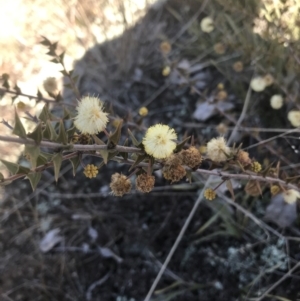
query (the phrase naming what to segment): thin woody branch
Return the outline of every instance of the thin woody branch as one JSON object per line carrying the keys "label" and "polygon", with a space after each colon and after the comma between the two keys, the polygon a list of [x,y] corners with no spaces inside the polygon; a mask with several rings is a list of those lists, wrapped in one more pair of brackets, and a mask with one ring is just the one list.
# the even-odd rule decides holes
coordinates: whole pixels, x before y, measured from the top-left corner
{"label": "thin woody branch", "polygon": [[[67,150],[76,151],[91,151],[104,150],[108,150],[108,149],[107,145],[99,145],[95,144],[91,145],[69,144],[65,145],[58,143],[47,141],[42,141],[39,146],[47,148],[56,149],[62,148]],[[16,137],[12,137],[4,136],[0,135],[0,141],[10,142],[15,143],[29,145],[36,145],[36,143],[33,139],[29,138],[25,139]],[[118,145],[114,148],[110,150],[115,150],[120,152],[135,153],[143,153],[140,148],[121,146]]]}

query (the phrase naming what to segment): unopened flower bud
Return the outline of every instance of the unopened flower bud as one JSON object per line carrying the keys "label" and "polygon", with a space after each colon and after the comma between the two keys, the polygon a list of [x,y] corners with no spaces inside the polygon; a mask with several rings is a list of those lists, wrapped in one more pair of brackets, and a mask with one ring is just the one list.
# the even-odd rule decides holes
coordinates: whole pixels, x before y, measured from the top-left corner
{"label": "unopened flower bud", "polygon": [[86,177],[90,178],[94,178],[96,177],[98,173],[98,168],[94,165],[92,164],[88,164],[84,169],[84,173]]}
{"label": "unopened flower bud", "polygon": [[213,189],[209,188],[207,189],[206,189],[204,193],[204,197],[208,200],[212,201],[213,200],[216,198],[216,193]]}

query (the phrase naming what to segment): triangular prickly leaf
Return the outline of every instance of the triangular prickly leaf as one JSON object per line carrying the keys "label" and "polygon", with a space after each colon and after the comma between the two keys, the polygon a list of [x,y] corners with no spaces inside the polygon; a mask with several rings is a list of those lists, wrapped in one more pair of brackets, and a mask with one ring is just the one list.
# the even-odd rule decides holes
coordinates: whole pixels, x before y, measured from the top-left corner
{"label": "triangular prickly leaf", "polygon": [[143,154],[144,155],[138,155],[137,158],[134,163],[130,168],[129,171],[133,169],[146,158],[147,158],[147,155]]}
{"label": "triangular prickly leaf", "polygon": [[64,107],[63,110],[63,120],[70,119],[70,111]]}
{"label": "triangular prickly leaf", "polygon": [[25,138],[26,140],[26,132],[24,127],[17,113],[16,108],[15,110],[15,125],[12,133],[22,138]]}
{"label": "triangular prickly leaf", "polygon": [[15,175],[17,172],[19,168],[18,164],[13,163],[5,160],[0,160],[13,175]]}
{"label": "triangular prickly leaf", "polygon": [[73,127],[67,130],[67,136],[69,141],[72,139],[70,138],[74,138],[73,137],[76,132],[76,128],[74,125]]}
{"label": "triangular prickly leaf", "polygon": [[135,145],[133,146],[139,147],[140,146],[140,142],[138,142],[136,138],[134,136],[130,129],[128,129],[128,133],[131,139],[133,144]]}
{"label": "triangular prickly leaf", "polygon": [[51,41],[45,37],[44,36],[40,36],[44,39],[39,43],[45,46],[51,46]]}
{"label": "triangular prickly leaf", "polygon": [[178,144],[177,144],[176,148],[174,152],[176,153],[182,150],[185,144],[191,137],[190,136],[186,138],[183,140],[183,141]]}
{"label": "triangular prickly leaf", "polygon": [[71,158],[69,159],[72,165],[73,169],[73,176],[77,175],[76,174],[77,169],[80,163],[80,159],[78,155],[77,157]]}
{"label": "triangular prickly leaf", "polygon": [[108,143],[107,142],[108,147],[113,147],[117,145],[118,145],[121,135],[122,126],[123,124],[123,120],[120,120],[114,132],[114,133],[109,136]]}
{"label": "triangular prickly leaf", "polygon": [[61,119],[59,126],[59,132],[57,138],[56,137],[56,142],[61,142],[59,143],[67,144],[68,140],[67,141],[67,136],[63,121]]}
{"label": "triangular prickly leaf", "polygon": [[285,181],[288,185],[288,183],[292,183],[296,181],[297,180],[299,180],[300,176],[299,174],[298,176],[290,177],[286,177]]}
{"label": "triangular prickly leaf", "polygon": [[38,102],[42,100],[43,96],[41,92],[38,90],[37,94],[38,100]]}
{"label": "triangular prickly leaf", "polygon": [[42,154],[38,156],[36,160],[36,166],[38,166],[46,164],[48,162],[47,158],[45,158]]}
{"label": "triangular prickly leaf", "polygon": [[235,201],[235,196],[232,183],[231,180],[227,180],[226,182],[226,186],[230,193],[233,201]]}
{"label": "triangular prickly leaf", "polygon": [[31,173],[27,174],[27,178],[29,179],[33,192],[36,189],[37,185],[39,182],[41,178],[41,172],[33,172],[35,173]]}
{"label": "triangular prickly leaf", "polygon": [[57,137],[57,134],[54,128],[49,120],[46,123],[46,127],[44,131],[43,132],[43,138],[47,139],[51,141],[56,141]]}
{"label": "triangular prickly leaf", "polygon": [[37,143],[35,144],[39,145],[42,139],[42,126],[40,122],[35,128],[33,131],[33,132],[27,134],[27,137],[32,139]]}
{"label": "triangular prickly leaf", "polygon": [[18,165],[18,169],[16,174],[28,174],[30,171],[30,169],[21,165]]}
{"label": "triangular prickly leaf", "polygon": [[48,105],[46,104],[45,104],[39,116],[37,117],[45,123],[48,122],[46,121],[51,119],[51,117],[50,113],[48,109]]}
{"label": "triangular prickly leaf", "polygon": [[32,169],[35,169],[37,165],[37,158],[39,157],[40,153],[40,147],[31,145],[25,145],[25,149],[24,151],[26,155],[27,159],[28,157],[31,164]]}
{"label": "triangular prickly leaf", "polygon": [[61,153],[56,153],[58,154],[55,154],[52,158],[54,169],[54,173],[56,182],[57,182],[59,175],[60,170],[62,162],[62,157]]}
{"label": "triangular prickly leaf", "polygon": [[4,177],[2,173],[0,173],[0,183],[4,178]]}
{"label": "triangular prickly leaf", "polygon": [[95,135],[92,135],[92,137],[94,141],[97,145],[105,145],[105,143],[99,138]]}
{"label": "triangular prickly leaf", "polygon": [[102,157],[105,164],[107,164],[109,156],[109,151],[107,150],[99,150],[97,151],[101,154],[101,158]]}

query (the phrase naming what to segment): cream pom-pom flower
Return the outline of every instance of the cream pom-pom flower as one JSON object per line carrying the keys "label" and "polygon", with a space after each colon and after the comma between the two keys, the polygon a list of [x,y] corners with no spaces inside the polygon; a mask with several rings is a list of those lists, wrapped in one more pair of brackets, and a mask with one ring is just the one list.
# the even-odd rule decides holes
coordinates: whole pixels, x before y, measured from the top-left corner
{"label": "cream pom-pom flower", "polygon": [[173,152],[176,147],[176,142],[177,136],[174,130],[167,125],[159,124],[150,127],[147,131],[143,139],[143,143],[146,153],[158,159],[163,159],[169,157]]}
{"label": "cream pom-pom flower", "polygon": [[288,119],[294,127],[299,127],[300,125],[300,111],[293,110],[288,113]]}
{"label": "cream pom-pom flower", "polygon": [[258,92],[259,92],[263,91],[266,87],[267,86],[264,77],[259,76],[254,78],[253,78],[250,83],[251,88],[255,91]]}
{"label": "cream pom-pom flower", "polygon": [[85,96],[78,102],[77,111],[78,113],[75,119],[74,123],[77,129],[78,129],[84,134],[96,134],[104,130],[108,121],[108,113],[103,112],[103,102],[96,97]]}
{"label": "cream pom-pom flower", "polygon": [[276,94],[272,96],[270,100],[270,104],[272,108],[278,110],[276,109],[280,109],[283,105],[283,98],[280,94]]}
{"label": "cream pom-pom flower", "polygon": [[221,136],[221,137],[211,139],[207,144],[207,154],[208,158],[215,162],[221,162],[226,160],[228,155],[230,154],[230,148],[226,145],[226,141],[224,137]]}
{"label": "cream pom-pom flower", "polygon": [[208,33],[212,32],[214,29],[214,22],[212,18],[210,17],[206,17],[201,20],[200,25],[202,31]]}

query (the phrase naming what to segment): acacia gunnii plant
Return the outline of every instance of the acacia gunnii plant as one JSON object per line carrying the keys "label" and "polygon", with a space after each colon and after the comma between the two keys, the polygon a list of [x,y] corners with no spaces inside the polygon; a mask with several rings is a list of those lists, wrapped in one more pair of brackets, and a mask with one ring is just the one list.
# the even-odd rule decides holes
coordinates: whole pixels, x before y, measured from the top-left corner
{"label": "acacia gunnii plant", "polygon": [[[186,178],[190,183],[193,179],[192,173],[199,173],[203,175],[214,175],[220,177],[220,183],[215,187],[208,187],[204,194],[206,199],[213,200],[217,195],[217,188],[226,181],[229,188],[231,179],[239,180],[245,183],[245,191],[249,194],[255,196],[261,194],[264,187],[269,187],[272,194],[281,192],[294,195],[291,191],[299,191],[295,178],[289,178],[280,172],[279,164],[275,168],[270,166],[263,169],[260,163],[250,157],[248,153],[240,147],[230,147],[222,136],[211,139],[206,145],[196,145],[193,138],[185,138],[182,142],[174,129],[167,125],[159,123],[151,126],[144,132],[142,140],[139,142],[134,131],[140,135],[142,130],[137,123],[132,128],[127,124],[128,131],[124,134],[123,121],[115,117],[105,109],[105,104],[96,96],[81,96],[76,87],[76,78],[71,71],[67,71],[63,62],[64,53],[57,55],[56,43],[52,43],[46,38],[41,42],[50,49],[48,53],[52,58],[52,62],[59,64],[63,67],[62,73],[70,80],[66,87],[73,89],[77,97],[78,103],[75,110],[70,110],[64,107],[61,116],[55,116],[50,109],[50,103],[63,104],[63,100],[59,93],[54,79],[50,78],[44,81],[45,90],[52,99],[45,98],[39,90],[35,99],[46,102],[39,116],[26,115],[36,125],[33,131],[27,133],[16,109],[15,114],[14,127],[10,126],[8,122],[2,122],[12,129],[13,136],[0,136],[0,140],[25,144],[25,157],[29,164],[24,166],[11,162],[1,160],[9,171],[11,175],[6,178],[0,173],[0,185],[6,185],[19,178],[28,178],[33,189],[37,187],[42,171],[53,166],[56,182],[63,161],[68,161],[72,164],[74,176],[80,164],[87,179],[97,178],[103,165],[112,160],[129,166],[128,176],[117,171],[112,175],[110,187],[113,195],[120,197],[130,192],[134,186],[139,193],[149,193],[155,188],[155,178],[154,171],[161,170],[163,177],[172,184]],[[13,99],[19,95],[24,95],[17,85],[10,91],[9,77],[6,73],[2,77],[3,94],[8,93],[16,95]],[[93,156],[99,159],[98,165],[84,163],[84,157]],[[139,110],[139,114],[142,118],[147,115],[148,109],[144,107]],[[135,186],[133,182],[131,177],[135,177]],[[205,148],[205,153],[199,152]],[[205,161],[205,168],[201,167]]]}

